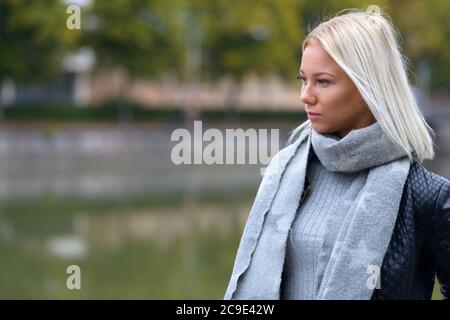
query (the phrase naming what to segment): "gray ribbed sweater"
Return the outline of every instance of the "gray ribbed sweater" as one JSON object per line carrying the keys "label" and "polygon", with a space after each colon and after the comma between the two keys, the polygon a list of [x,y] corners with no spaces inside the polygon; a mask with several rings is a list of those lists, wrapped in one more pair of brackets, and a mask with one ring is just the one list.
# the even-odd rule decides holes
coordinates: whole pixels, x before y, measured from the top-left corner
{"label": "gray ribbed sweater", "polygon": [[346,212],[341,212],[341,217],[329,214],[331,206],[337,203],[339,199],[351,185],[353,179],[362,174],[367,174],[367,170],[354,173],[329,171],[321,164],[312,149],[308,167],[307,178],[310,184],[309,193],[298,210],[297,215],[292,225],[288,238],[281,290],[281,299],[306,300],[315,300],[323,274],[318,265],[318,259],[320,252],[320,245],[325,236],[335,238],[337,234],[324,234],[324,227],[327,221],[333,220],[338,226],[344,217]]}

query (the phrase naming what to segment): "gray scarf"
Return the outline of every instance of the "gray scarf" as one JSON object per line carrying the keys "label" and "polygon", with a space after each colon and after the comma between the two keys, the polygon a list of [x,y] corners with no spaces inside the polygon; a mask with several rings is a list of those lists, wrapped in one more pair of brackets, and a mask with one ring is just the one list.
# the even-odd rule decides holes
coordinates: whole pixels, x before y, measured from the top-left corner
{"label": "gray scarf", "polygon": [[384,134],[379,123],[376,122],[369,126],[361,129],[351,131],[342,139],[336,134],[320,134],[311,128],[312,142],[313,148],[317,156],[328,171],[350,172],[356,172],[384,164],[405,156],[407,154],[398,147]]}
{"label": "gray scarf", "polygon": [[379,273],[394,227],[405,182],[409,171],[410,161],[400,149],[384,134],[378,122],[367,127],[352,131],[341,139],[336,135],[321,135],[309,126],[304,129],[296,141],[279,152],[272,160],[267,168],[249,215],[238,250],[231,278],[224,299],[279,299],[281,279],[288,233],[300,203],[300,196],[304,187],[307,164],[311,145],[323,165],[330,171],[361,172],[334,208],[342,212],[346,212],[344,219],[339,226],[331,223],[326,227],[328,232],[337,236],[322,243],[320,260],[323,267],[319,290],[317,294],[317,299],[370,299],[375,287],[379,288]]}

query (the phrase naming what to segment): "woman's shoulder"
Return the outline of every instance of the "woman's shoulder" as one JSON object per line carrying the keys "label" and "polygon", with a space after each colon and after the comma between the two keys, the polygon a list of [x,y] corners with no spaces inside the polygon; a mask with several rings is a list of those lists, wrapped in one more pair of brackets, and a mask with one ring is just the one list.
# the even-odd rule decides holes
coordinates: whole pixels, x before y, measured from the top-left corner
{"label": "woman's shoulder", "polygon": [[434,190],[439,189],[445,186],[450,186],[450,182],[447,178],[440,175],[428,169],[422,164],[414,160],[411,164],[410,170],[407,178],[407,182],[408,182],[414,186],[418,187],[422,189],[426,186],[427,191],[431,192]]}
{"label": "woman's shoulder", "polygon": [[[411,200],[414,201],[414,207],[419,208],[434,208],[431,211],[439,210],[448,199],[450,191],[450,181],[446,178],[428,169],[422,164],[416,161],[412,161],[405,187],[405,191],[411,195]],[[431,210],[423,210],[428,212]]]}

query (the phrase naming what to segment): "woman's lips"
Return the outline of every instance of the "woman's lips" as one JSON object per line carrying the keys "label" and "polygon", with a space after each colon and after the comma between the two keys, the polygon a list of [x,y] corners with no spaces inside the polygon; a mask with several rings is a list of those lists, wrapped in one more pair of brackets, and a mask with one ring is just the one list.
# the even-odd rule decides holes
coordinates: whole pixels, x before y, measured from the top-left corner
{"label": "woman's lips", "polygon": [[321,116],[318,114],[308,112],[307,114],[308,118],[308,119],[313,120],[317,119],[317,118]]}

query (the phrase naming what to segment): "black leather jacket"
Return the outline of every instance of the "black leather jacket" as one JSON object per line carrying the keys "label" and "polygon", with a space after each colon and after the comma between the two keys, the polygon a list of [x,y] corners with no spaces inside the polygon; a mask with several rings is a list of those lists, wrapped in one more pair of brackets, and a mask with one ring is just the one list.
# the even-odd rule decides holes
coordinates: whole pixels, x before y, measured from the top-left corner
{"label": "black leather jacket", "polygon": [[429,171],[417,162],[412,162],[410,170],[404,188],[400,205],[399,212],[390,242],[380,270],[381,280],[380,289],[375,289],[372,296],[372,300],[401,299],[431,299],[434,284],[436,275],[441,285],[441,292],[445,300],[450,298],[450,181],[443,177]]}

